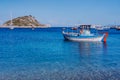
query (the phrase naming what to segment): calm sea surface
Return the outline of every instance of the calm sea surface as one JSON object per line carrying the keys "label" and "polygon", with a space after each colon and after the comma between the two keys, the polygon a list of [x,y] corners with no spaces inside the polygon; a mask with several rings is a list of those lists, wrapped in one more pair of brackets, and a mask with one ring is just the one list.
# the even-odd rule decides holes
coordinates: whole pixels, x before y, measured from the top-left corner
{"label": "calm sea surface", "polygon": [[107,43],[99,42],[76,42],[64,41],[64,39],[61,33],[62,28],[50,28],[46,29],[34,29],[36,30],[28,29],[12,29],[14,30],[6,29],[0,29],[0,80],[119,80],[120,78],[120,34],[117,34],[111,33],[108,38]]}

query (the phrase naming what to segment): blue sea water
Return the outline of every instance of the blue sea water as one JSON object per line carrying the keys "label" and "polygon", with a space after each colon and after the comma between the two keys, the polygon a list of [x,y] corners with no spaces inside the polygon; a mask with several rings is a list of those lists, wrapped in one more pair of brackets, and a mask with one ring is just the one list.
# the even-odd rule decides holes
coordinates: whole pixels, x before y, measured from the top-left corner
{"label": "blue sea water", "polygon": [[109,35],[106,43],[100,42],[75,42],[65,41],[63,37],[61,32],[63,28],[53,28],[39,29],[39,28],[34,30],[30,29],[15,29],[11,30],[6,28],[2,28],[1,30],[0,28],[0,80],[119,80],[120,78],[120,35],[118,34],[111,33]]}

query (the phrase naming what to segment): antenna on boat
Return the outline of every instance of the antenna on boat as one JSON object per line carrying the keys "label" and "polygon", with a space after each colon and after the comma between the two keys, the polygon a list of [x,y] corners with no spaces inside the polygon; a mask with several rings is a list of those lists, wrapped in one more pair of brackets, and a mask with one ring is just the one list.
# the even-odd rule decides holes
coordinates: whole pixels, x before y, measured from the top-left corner
{"label": "antenna on boat", "polygon": [[12,27],[12,12],[10,12],[10,22],[11,20],[10,24]]}
{"label": "antenna on boat", "polygon": [[67,31],[65,32],[68,32],[68,24],[66,25]]}
{"label": "antenna on boat", "polygon": [[77,29],[77,33],[79,33],[78,25],[76,23],[75,26]]}
{"label": "antenna on boat", "polygon": [[[72,32],[73,34],[73,30],[72,28]],[[72,25],[69,26],[72,27]]]}

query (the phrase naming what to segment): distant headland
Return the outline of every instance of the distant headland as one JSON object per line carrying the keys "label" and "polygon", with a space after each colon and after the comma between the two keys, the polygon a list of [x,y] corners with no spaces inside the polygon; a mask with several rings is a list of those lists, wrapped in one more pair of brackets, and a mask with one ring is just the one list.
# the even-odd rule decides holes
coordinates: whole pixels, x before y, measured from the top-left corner
{"label": "distant headland", "polygon": [[35,18],[36,17],[31,16],[33,15],[29,15],[27,16],[23,16],[19,17],[9,20],[4,23],[3,24],[1,27],[2,28],[10,28],[11,26],[15,28],[46,28],[51,26],[48,24],[42,24],[38,22]]}

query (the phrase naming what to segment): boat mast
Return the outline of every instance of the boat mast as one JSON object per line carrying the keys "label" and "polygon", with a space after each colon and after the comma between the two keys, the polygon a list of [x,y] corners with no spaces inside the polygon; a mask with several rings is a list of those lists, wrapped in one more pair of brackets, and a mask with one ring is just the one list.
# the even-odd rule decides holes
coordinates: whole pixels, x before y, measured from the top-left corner
{"label": "boat mast", "polygon": [[10,13],[11,21],[10,19],[11,23],[10,21],[10,26],[12,26],[12,22],[13,24],[12,19],[12,12]]}

